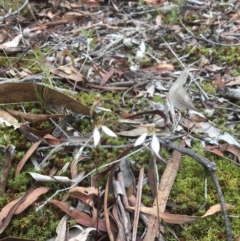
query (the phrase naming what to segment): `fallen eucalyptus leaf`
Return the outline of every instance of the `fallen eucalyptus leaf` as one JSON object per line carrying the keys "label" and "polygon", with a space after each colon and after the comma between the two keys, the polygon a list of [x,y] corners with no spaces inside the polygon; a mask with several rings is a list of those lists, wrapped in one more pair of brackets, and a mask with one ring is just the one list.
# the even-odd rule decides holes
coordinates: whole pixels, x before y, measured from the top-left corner
{"label": "fallen eucalyptus leaf", "polygon": [[97,230],[94,228],[86,228],[86,229],[82,231],[79,235],[76,236],[71,238],[71,239],[68,240],[70,241],[83,241],[88,240],[89,233],[94,230]]}
{"label": "fallen eucalyptus leaf", "polygon": [[185,84],[188,76],[188,70],[186,69],[182,71],[182,72],[175,82],[171,87],[169,91],[169,98],[170,102],[174,105],[174,107],[180,110],[197,110],[193,103],[192,102],[190,97],[183,85]]}
{"label": "fallen eucalyptus leaf", "polygon": [[8,112],[1,110],[0,111],[0,125],[6,124],[4,125],[9,126],[13,126],[15,130],[16,129],[18,128],[21,127],[22,124],[18,122],[18,120],[10,114]]}

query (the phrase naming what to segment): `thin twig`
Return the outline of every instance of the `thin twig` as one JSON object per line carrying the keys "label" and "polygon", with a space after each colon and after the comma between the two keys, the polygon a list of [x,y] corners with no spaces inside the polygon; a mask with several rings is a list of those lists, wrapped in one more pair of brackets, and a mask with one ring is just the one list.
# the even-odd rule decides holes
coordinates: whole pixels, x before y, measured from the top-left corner
{"label": "thin twig", "polygon": [[0,17],[0,20],[4,19],[10,16],[17,14],[24,8],[26,8],[24,7],[28,4],[28,0],[26,0],[23,4],[19,9],[12,13],[8,13],[2,17]]}
{"label": "thin twig", "polygon": [[[41,209],[51,200],[59,193],[62,192],[67,191],[76,186],[83,180],[89,176],[96,172],[96,168],[95,168],[75,183],[73,184],[69,187],[62,189],[58,190],[42,204],[38,207],[37,206],[36,211],[39,211]],[[123,157],[112,162],[99,167],[99,169],[105,168],[113,164],[117,163],[126,158],[135,154],[141,150],[145,148],[146,147],[142,147],[138,149]]]}
{"label": "thin twig", "polygon": [[[168,48],[172,53],[178,61],[182,66],[182,67],[186,68],[182,61],[181,61],[177,55],[173,50],[171,47],[165,40],[162,36],[160,36],[161,38],[164,42]],[[195,79],[194,77],[193,79],[193,75],[189,72],[189,76],[191,77],[191,80],[193,80],[195,84],[196,84],[198,88],[206,99],[210,99],[209,98],[205,92],[198,83]]]}
{"label": "thin twig", "polygon": [[194,150],[178,146],[168,140],[165,140],[161,138],[159,138],[159,142],[164,145],[178,151],[191,157],[194,159],[206,168],[210,175],[212,179],[219,197],[220,202],[224,219],[227,237],[227,241],[231,241],[233,240],[231,227],[227,211],[225,205],[225,203],[221,188],[215,174],[217,167],[216,163],[212,162],[206,158],[199,156]]}

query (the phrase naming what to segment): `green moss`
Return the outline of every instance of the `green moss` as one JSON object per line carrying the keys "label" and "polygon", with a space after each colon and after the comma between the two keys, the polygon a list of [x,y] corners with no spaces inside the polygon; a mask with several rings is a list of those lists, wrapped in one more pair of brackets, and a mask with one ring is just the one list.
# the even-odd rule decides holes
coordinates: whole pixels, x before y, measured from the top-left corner
{"label": "green moss", "polygon": [[217,87],[215,82],[210,82],[204,81],[199,83],[200,85],[207,94],[211,95],[215,95],[217,90]]}
{"label": "green moss", "polygon": [[153,101],[159,103],[165,103],[166,101],[166,99],[159,95],[156,95],[156,93],[153,97]]}
{"label": "green moss", "polygon": [[143,206],[150,207],[153,205],[153,201],[154,201],[152,197],[146,196],[148,195],[143,194],[142,197],[141,202],[145,205]]}
{"label": "green moss", "polygon": [[8,236],[14,236],[20,238],[29,238],[36,239],[36,236],[38,241],[44,241],[48,239],[50,237],[55,235],[56,228],[60,219],[61,219],[61,215],[65,215],[63,213],[58,211],[59,215],[56,215],[56,213],[52,207],[50,205],[47,212],[40,212],[36,214],[36,213],[33,207],[30,208],[22,213],[18,215],[13,217],[12,221],[12,225],[8,227],[0,237],[1,238]]}
{"label": "green moss", "polygon": [[185,54],[189,53],[189,61],[195,61],[199,60],[204,55],[207,59],[211,59],[212,63],[213,63],[221,67],[223,66],[226,67],[230,67],[231,71],[231,73],[235,76],[239,76],[240,72],[240,67],[239,69],[240,63],[240,55],[239,48],[236,46],[220,46],[212,48],[204,47],[205,46],[197,47],[187,46],[184,50]]}
{"label": "green moss", "polygon": [[[180,206],[180,209],[174,209],[175,212],[180,214],[199,215],[197,216],[203,215],[204,212],[213,205],[219,203],[218,197],[214,186],[211,179],[207,174],[203,167],[190,157],[183,155],[179,171],[169,198],[169,201]],[[205,152],[199,145],[194,145],[193,148],[197,150],[198,154],[206,157],[210,160],[216,162],[218,168],[216,173],[223,192],[226,203],[229,203],[233,205],[233,209],[228,213],[231,215],[239,216],[240,210],[239,211],[240,200],[239,196],[235,194],[239,192],[239,182],[240,174],[235,165],[228,160],[219,157],[209,152]],[[184,237],[188,240],[204,240],[208,241],[215,240],[226,240],[223,217],[221,213],[208,217],[200,220],[193,224],[184,225],[183,228],[178,230],[177,235],[179,238]],[[231,219],[231,223],[235,237],[237,238],[238,230],[240,223],[239,219]],[[205,201],[204,192],[205,194],[205,179],[207,179],[207,197],[205,206],[202,206]],[[172,240],[170,232],[166,236],[166,240]]]}

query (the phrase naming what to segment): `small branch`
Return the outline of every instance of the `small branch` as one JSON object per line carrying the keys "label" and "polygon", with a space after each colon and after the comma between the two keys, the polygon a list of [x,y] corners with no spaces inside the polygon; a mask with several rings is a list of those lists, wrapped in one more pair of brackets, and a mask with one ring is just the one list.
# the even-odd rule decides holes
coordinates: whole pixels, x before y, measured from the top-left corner
{"label": "small branch", "polygon": [[217,170],[217,165],[206,158],[200,156],[193,150],[183,147],[176,145],[168,140],[166,140],[159,138],[159,142],[164,145],[170,148],[178,151],[191,157],[206,168],[210,175],[212,179],[219,197],[220,202],[224,219],[227,237],[227,241],[231,241],[233,240],[231,227],[226,208],[224,199],[221,188],[215,174],[216,168]]}
{"label": "small branch", "polygon": [[233,240],[231,227],[230,222],[226,208],[224,199],[222,191],[218,181],[214,172],[209,172],[210,175],[213,181],[216,188],[221,205],[222,211],[224,218],[225,226],[226,230],[227,238],[228,241],[232,241]]}
{"label": "small branch", "polygon": [[[185,65],[183,63],[171,47],[161,35],[160,36],[160,37],[166,45],[170,51],[171,51],[174,56],[182,66],[184,69],[185,67]],[[197,86],[198,88],[201,92],[203,96],[207,99],[209,99],[208,95],[205,92],[195,79],[191,73],[189,73],[189,75],[194,82]]]}
{"label": "small branch", "polygon": [[27,7],[28,1],[29,0],[26,0],[23,4],[19,9],[12,13],[8,13],[2,17],[0,17],[0,20],[4,19],[8,17],[19,13],[19,12],[25,8],[26,5]]}
{"label": "small branch", "polygon": [[[41,209],[51,200],[59,193],[62,192],[67,191],[76,186],[83,180],[97,171],[96,168],[94,169],[86,174],[86,175],[76,182],[69,187],[62,189],[58,190],[42,204],[38,207],[36,208],[36,212],[37,212]],[[142,147],[138,149],[123,157],[107,164],[103,165],[98,168],[99,169],[105,168],[114,164],[121,161],[122,160],[131,156],[135,154],[141,150],[145,148],[146,147]]]}

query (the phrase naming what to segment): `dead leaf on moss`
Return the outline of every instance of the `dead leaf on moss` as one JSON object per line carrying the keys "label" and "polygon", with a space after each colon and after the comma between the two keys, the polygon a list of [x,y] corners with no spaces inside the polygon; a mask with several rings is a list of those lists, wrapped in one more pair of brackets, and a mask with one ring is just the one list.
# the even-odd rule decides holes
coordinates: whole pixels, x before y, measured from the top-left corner
{"label": "dead leaf on moss", "polygon": [[15,37],[15,38],[8,42],[4,43],[1,45],[0,44],[0,48],[6,49],[13,48],[17,47],[18,46],[21,39],[22,38],[22,34],[20,34]]}
{"label": "dead leaf on moss", "polygon": [[61,144],[61,140],[55,137],[50,134],[47,134],[43,137],[50,146],[53,146]]}
{"label": "dead leaf on moss", "polygon": [[[173,224],[178,224],[183,225],[183,224],[196,222],[198,220],[207,216],[215,214],[216,212],[220,212],[222,210],[220,204],[216,204],[208,209],[206,213],[202,216],[194,216],[182,215],[174,214],[159,212],[159,217],[163,219],[165,222]],[[149,207],[141,206],[140,209],[141,212],[157,217],[158,215],[157,216],[158,211],[156,207]],[[231,209],[232,206],[229,204],[225,204],[227,210]],[[130,209],[135,210],[135,207],[129,207]]]}
{"label": "dead leaf on moss", "polygon": [[[85,226],[90,227],[95,227],[96,229],[96,224],[93,225],[92,222],[92,217],[91,217],[85,213],[80,211],[77,209],[72,207],[66,203],[56,200],[50,200],[49,203],[52,203],[63,211],[70,216],[75,219],[76,222]],[[98,220],[98,227],[100,231],[104,231],[104,232],[108,231],[106,229],[105,220],[99,219]],[[117,229],[115,225],[111,225],[111,228],[113,228],[113,231],[117,233]]]}
{"label": "dead leaf on moss", "polygon": [[65,241],[67,228],[67,222],[69,218],[68,215],[64,215],[62,219],[60,221],[56,229],[57,236],[55,240],[56,241]]}
{"label": "dead leaf on moss", "polygon": [[78,192],[83,193],[81,194],[89,195],[93,194],[97,196],[98,196],[99,193],[97,188],[93,187],[75,187],[71,189],[70,188],[69,193]]}
{"label": "dead leaf on moss", "polygon": [[90,112],[89,108],[77,101],[55,90],[42,85],[35,84],[29,83],[16,83],[8,82],[6,83],[0,84],[0,103],[12,103],[35,102],[39,102],[39,98],[38,95],[44,94],[43,98],[45,103],[52,106],[57,107],[63,107],[72,111],[78,113],[89,116]]}
{"label": "dead leaf on moss", "polygon": [[[207,216],[215,214],[216,212],[220,212],[222,209],[220,204],[216,204],[216,205],[210,207],[207,211],[202,217],[207,217]],[[225,204],[226,210],[230,210],[232,207],[230,204],[226,203]]]}
{"label": "dead leaf on moss", "polygon": [[189,71],[186,69],[182,71],[180,75],[175,82],[174,82],[169,91],[169,98],[170,102],[174,105],[174,107],[180,110],[197,110],[192,101],[188,93],[184,87],[183,85],[186,83],[188,77]]}
{"label": "dead leaf on moss", "polygon": [[33,153],[38,147],[41,143],[42,142],[41,140],[37,142],[32,145],[31,147],[25,154],[21,160],[18,164],[15,172],[15,177],[17,177],[20,172],[28,159],[30,158]]}
{"label": "dead leaf on moss", "polygon": [[69,239],[69,241],[75,241],[79,240],[84,241],[88,240],[89,233],[92,231],[96,230],[96,228],[88,228],[84,229],[81,233],[76,236]]}
{"label": "dead leaf on moss", "polygon": [[218,146],[212,146],[208,145],[203,148],[206,150],[212,152],[219,156],[223,157],[224,155],[221,150],[220,150]]}
{"label": "dead leaf on moss", "polygon": [[7,112],[12,115],[16,117],[21,117],[26,120],[34,123],[37,122],[45,121],[47,120],[54,119],[66,116],[62,114],[54,114],[50,115],[46,114],[36,114],[28,113],[24,113],[20,111],[17,111],[6,108]]}
{"label": "dead leaf on moss", "polygon": [[74,81],[77,82],[83,81],[83,75],[78,72],[72,65],[65,67],[61,67],[57,68],[53,66],[50,62],[46,61],[45,62],[46,66],[47,66],[52,74],[59,76],[65,79],[69,79]]}
{"label": "dead leaf on moss", "polygon": [[239,163],[240,161],[240,147],[237,146],[233,144],[221,144],[220,146],[219,144],[219,149],[222,151],[227,151],[233,154],[238,157]]}
{"label": "dead leaf on moss", "polygon": [[15,129],[20,128],[22,124],[23,123],[19,123],[17,119],[13,116],[7,112],[2,110],[0,110],[0,125],[6,124],[4,125],[9,126],[13,126],[14,128]]}
{"label": "dead leaf on moss", "polygon": [[50,189],[46,187],[41,187],[34,189],[32,186],[25,194],[24,196],[17,199],[9,203],[4,207],[3,208],[0,213],[0,234],[4,231],[10,222],[12,218],[13,214],[18,214],[22,212],[35,201],[36,201],[39,196],[45,193]]}

